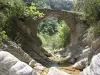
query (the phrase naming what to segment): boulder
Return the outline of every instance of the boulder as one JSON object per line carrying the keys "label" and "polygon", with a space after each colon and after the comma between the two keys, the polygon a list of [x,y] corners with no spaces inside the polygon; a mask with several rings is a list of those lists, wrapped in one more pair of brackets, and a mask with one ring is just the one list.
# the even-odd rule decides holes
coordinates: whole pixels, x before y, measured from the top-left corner
{"label": "boulder", "polygon": [[30,61],[35,60],[33,59],[24,51],[23,51],[21,47],[11,40],[11,39],[8,38],[4,40],[3,43],[3,49],[1,50],[6,51],[10,53],[20,60],[28,64]]}
{"label": "boulder", "polygon": [[48,74],[46,75],[71,75],[67,73],[58,69],[55,67],[51,67],[49,70]]}
{"label": "boulder", "polygon": [[34,69],[38,70],[42,70],[41,71],[45,69],[46,68],[39,63],[37,63],[33,66],[35,66]]}
{"label": "boulder", "polygon": [[86,65],[88,60],[89,59],[85,58],[75,63],[72,67],[76,69],[83,70],[81,69],[85,68]]}
{"label": "boulder", "polygon": [[98,38],[94,41],[93,41],[91,45],[92,49],[97,49],[100,45],[100,37]]}
{"label": "boulder", "polygon": [[37,75],[36,71],[29,66],[25,63],[21,61],[8,52],[4,51],[0,51],[0,75]]}
{"label": "boulder", "polygon": [[88,63],[88,56],[90,52],[91,49],[87,46],[86,45],[85,50],[84,48],[81,55],[80,53],[80,56],[76,63],[72,66],[75,68],[81,70],[85,68]]}
{"label": "boulder", "polygon": [[82,75],[100,75],[100,53],[96,55],[95,55],[92,60],[90,66],[89,66],[83,70],[84,71],[79,74]]}
{"label": "boulder", "polygon": [[36,63],[36,61],[35,60],[31,60],[29,63],[29,66],[34,67],[34,66]]}

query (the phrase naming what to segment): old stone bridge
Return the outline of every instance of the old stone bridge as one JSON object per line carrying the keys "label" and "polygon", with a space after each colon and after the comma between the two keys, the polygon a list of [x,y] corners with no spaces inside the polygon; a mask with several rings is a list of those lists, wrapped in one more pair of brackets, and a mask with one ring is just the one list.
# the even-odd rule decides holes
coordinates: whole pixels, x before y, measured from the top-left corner
{"label": "old stone bridge", "polygon": [[39,20],[41,22],[43,20],[47,18],[54,17],[56,17],[60,19],[65,21],[69,27],[71,31],[71,37],[72,35],[71,41],[74,42],[79,38],[76,38],[82,36],[79,34],[83,33],[84,29],[85,20],[81,19],[82,17],[83,19],[84,15],[83,13],[79,13],[74,11],[70,11],[58,10],[44,9],[37,9],[41,12],[44,13],[44,17],[37,21],[39,24]]}
{"label": "old stone bridge", "polygon": [[[38,9],[39,11],[44,13],[44,17],[37,19],[38,20],[34,20],[31,18],[25,18],[24,20],[17,17],[14,17],[13,19],[14,25],[13,23],[12,28],[11,34],[14,35],[13,39],[16,38],[17,35],[20,39],[18,40],[20,43],[23,50],[30,55],[30,56],[44,65],[48,64],[47,65],[51,62],[50,61],[42,52],[44,50],[41,46],[42,43],[40,39],[38,38],[37,33],[37,27],[40,22],[45,19],[51,17],[56,17],[61,19],[65,21],[69,27],[71,32],[71,44],[76,43],[77,43],[79,39],[84,32],[84,30],[85,20],[81,19],[83,16],[84,15],[76,12],[68,11],[55,10],[45,9]],[[14,26],[15,29],[13,29]],[[18,33],[20,34],[17,34]]]}

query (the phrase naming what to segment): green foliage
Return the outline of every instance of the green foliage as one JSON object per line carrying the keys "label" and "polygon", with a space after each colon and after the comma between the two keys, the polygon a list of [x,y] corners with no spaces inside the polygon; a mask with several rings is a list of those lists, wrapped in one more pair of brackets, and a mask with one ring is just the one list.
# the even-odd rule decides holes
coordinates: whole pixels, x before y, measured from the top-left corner
{"label": "green foliage", "polygon": [[62,21],[62,25],[60,26],[58,26],[58,33],[56,35],[57,38],[55,38],[61,42],[59,42],[57,43],[59,48],[64,47],[70,43],[70,30],[68,26],[66,25],[64,21]]}
{"label": "green foliage", "polygon": [[58,25],[57,27],[57,31],[59,31],[55,34],[51,36],[46,34],[40,33],[39,36],[43,43],[43,46],[46,47],[51,47],[52,49],[56,49],[63,48],[64,47],[70,43],[70,30],[68,26],[66,25],[64,21],[62,21],[61,25]]}
{"label": "green foliage", "polygon": [[84,3],[85,4],[84,7],[84,11],[86,15],[86,17],[88,21],[93,23],[94,22],[100,20],[100,0],[85,0]]}
{"label": "green foliage", "polygon": [[12,24],[12,17],[17,16],[19,18],[24,18],[22,19],[30,17],[34,19],[38,19],[36,18],[44,16],[43,15],[43,13],[41,13],[38,11],[36,9],[35,5],[33,3],[29,6],[27,6],[27,4],[22,0],[0,0],[0,38],[1,40],[5,38],[3,37],[6,37],[4,30],[8,31]]}
{"label": "green foliage", "polygon": [[38,32],[40,33],[41,32],[48,35],[54,35],[57,31],[58,19],[53,17],[48,19],[47,19],[42,22],[38,25]]}
{"label": "green foliage", "polygon": [[100,22],[96,23],[94,24],[96,25],[91,26],[88,30],[88,31],[91,35],[93,32],[94,37],[96,37],[100,36]]}
{"label": "green foliage", "polygon": [[[39,11],[36,10],[35,4],[33,3],[30,6],[27,6],[25,2],[23,2],[23,0],[9,0],[9,1],[8,0],[0,0],[0,9],[1,10],[0,13],[1,15],[0,15],[2,18],[5,18],[6,17],[6,20],[5,21],[12,17],[12,16],[16,16],[20,18],[24,18],[24,17],[33,17],[35,20],[37,17],[42,17],[43,16],[43,13],[40,13]],[[4,15],[2,16],[2,15]],[[4,20],[4,19],[3,19]],[[2,21],[3,22],[3,21]]]}
{"label": "green foliage", "polygon": [[88,32],[92,34],[96,37],[100,36],[100,0],[85,0],[84,3],[85,3],[84,10],[86,17],[86,18],[88,22],[89,25],[90,23],[90,27],[88,31],[90,31]]}
{"label": "green foliage", "polygon": [[62,10],[71,10],[72,8],[72,1],[70,0],[48,0],[48,4],[50,5],[51,9]]}
{"label": "green foliage", "polygon": [[5,31],[1,31],[0,34],[0,47],[2,47],[3,43],[2,44],[3,39],[6,39],[7,37],[6,32]]}
{"label": "green foliage", "polygon": [[0,7],[2,7],[0,10],[2,10],[4,14],[5,13],[6,13],[8,17],[13,15],[16,16],[20,16],[24,13],[22,13],[24,9],[25,4],[24,3],[22,0],[8,0],[10,1],[6,0],[0,0]]}
{"label": "green foliage", "polygon": [[35,3],[37,8],[50,8],[48,5],[48,0],[30,0],[34,3]]}
{"label": "green foliage", "polygon": [[73,10],[79,12],[84,12],[84,7],[85,3],[84,5],[84,0],[73,0]]}
{"label": "green foliage", "polygon": [[24,8],[25,12],[24,13],[26,17],[33,17],[33,19],[37,19],[39,17],[43,17],[44,14],[39,12],[38,10],[37,12],[37,10],[34,3],[31,3],[31,6],[25,6],[25,10]]}

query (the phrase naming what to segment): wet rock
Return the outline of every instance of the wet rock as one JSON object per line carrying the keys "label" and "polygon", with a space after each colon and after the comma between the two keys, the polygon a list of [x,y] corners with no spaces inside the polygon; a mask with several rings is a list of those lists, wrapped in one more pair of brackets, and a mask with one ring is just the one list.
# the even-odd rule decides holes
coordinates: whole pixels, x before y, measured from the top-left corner
{"label": "wet rock", "polygon": [[55,67],[51,67],[49,70],[48,74],[46,75],[71,75],[67,73],[58,69]]}

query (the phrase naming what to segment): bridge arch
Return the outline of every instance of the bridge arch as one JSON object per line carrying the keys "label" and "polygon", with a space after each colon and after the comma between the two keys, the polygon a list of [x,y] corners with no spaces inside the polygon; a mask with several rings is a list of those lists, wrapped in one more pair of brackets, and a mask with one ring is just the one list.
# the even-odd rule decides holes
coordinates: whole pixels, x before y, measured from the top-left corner
{"label": "bridge arch", "polygon": [[84,25],[85,27],[84,22],[84,20],[82,20],[79,18],[83,16],[83,14],[75,12],[69,11],[53,10],[49,9],[38,9],[39,11],[44,13],[44,17],[39,20],[38,23],[40,20],[40,22],[45,19],[51,17],[56,17],[62,19],[60,20],[64,20],[69,27],[71,32],[71,43],[75,43],[76,42],[77,44],[77,41],[81,35],[82,35],[84,31]]}
{"label": "bridge arch", "polygon": [[40,18],[36,20],[34,20],[31,18],[25,18],[24,21],[17,17],[14,17],[12,18],[14,23],[13,22],[12,27],[9,37],[10,35],[14,35],[14,38],[16,38],[17,34],[15,33],[19,33],[20,35],[20,39],[19,41],[23,50],[27,53],[33,58],[37,61],[43,64],[43,65],[47,65],[52,63],[51,60],[46,57],[41,51],[42,48],[41,47],[42,42],[41,41],[38,37],[37,34],[37,25],[44,19],[48,17],[52,17],[53,16],[61,19],[65,21],[68,25],[70,29],[71,33],[71,44],[77,44],[78,40],[82,35],[84,32],[85,25],[84,24],[84,20],[82,20],[79,18],[83,15],[82,14],[73,12],[65,11],[58,10],[42,9],[38,9],[39,11],[44,13],[45,14],[44,17]]}

